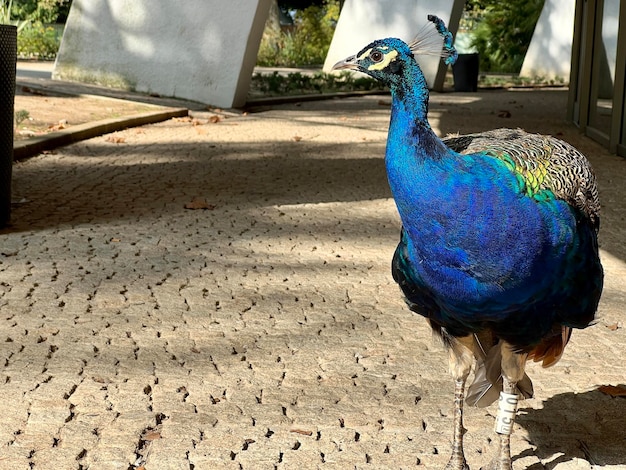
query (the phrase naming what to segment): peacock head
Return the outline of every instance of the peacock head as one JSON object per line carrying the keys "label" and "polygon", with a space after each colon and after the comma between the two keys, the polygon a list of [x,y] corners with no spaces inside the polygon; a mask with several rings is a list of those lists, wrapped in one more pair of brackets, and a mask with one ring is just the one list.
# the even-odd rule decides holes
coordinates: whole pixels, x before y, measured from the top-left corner
{"label": "peacock head", "polygon": [[429,22],[416,36],[414,40],[408,43],[396,38],[379,39],[369,44],[357,54],[346,58],[333,66],[331,70],[353,70],[367,74],[392,88],[401,84],[405,75],[406,70],[418,70],[421,76],[421,71],[415,60],[415,55],[437,55],[443,57],[446,64],[453,64],[457,57],[457,52],[452,45],[453,39],[442,20],[433,15],[428,15]]}

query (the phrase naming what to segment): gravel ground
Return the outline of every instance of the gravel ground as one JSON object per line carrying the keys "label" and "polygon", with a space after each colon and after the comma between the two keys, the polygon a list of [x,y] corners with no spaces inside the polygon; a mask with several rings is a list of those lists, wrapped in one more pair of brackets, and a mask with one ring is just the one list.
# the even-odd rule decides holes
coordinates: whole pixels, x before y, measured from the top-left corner
{"label": "gravel ground", "polygon": [[[421,319],[407,311],[388,271],[398,234],[399,223],[386,183],[383,162],[390,98],[379,96],[282,105],[252,110],[248,113],[196,111],[190,119],[176,119],[91,139],[15,165],[13,226],[0,232],[0,390],[1,394],[0,469],[106,469],[443,468],[450,452],[454,385],[447,372],[447,359]],[[623,309],[626,296],[625,204],[626,160],[611,155],[563,121],[567,92],[560,90],[435,94],[431,101],[431,122],[438,133],[469,132],[504,126],[555,134],[584,150],[597,170],[603,207],[601,245],[607,285],[594,327],[575,333],[562,360],[549,370],[529,365],[537,396],[522,403],[512,442],[515,470],[626,468],[626,400],[599,391],[598,386],[625,384],[626,344]],[[492,408],[467,410],[466,452],[471,468],[486,464],[495,452]]]}

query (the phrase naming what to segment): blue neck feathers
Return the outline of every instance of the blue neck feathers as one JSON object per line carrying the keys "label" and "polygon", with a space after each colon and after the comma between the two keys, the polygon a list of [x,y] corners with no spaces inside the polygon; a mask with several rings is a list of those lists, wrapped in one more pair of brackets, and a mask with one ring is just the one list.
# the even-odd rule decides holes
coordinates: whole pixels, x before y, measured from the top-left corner
{"label": "blue neck feathers", "polygon": [[444,157],[450,157],[453,152],[445,146],[432,130],[427,120],[429,93],[425,78],[417,63],[413,62],[404,64],[402,77],[390,85],[392,97],[391,119],[387,151],[387,158],[396,158],[401,154],[407,157],[406,152],[398,152],[398,146],[407,146],[412,147],[412,157],[431,159],[437,160]]}

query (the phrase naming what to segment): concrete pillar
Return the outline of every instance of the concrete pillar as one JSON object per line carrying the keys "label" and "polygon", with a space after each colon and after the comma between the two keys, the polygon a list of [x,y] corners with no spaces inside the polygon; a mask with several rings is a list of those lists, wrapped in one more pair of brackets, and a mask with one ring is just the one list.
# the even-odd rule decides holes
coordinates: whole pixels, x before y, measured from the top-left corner
{"label": "concrete pillar", "polygon": [[[448,26],[451,32],[455,35],[462,12],[464,0],[440,0],[436,2],[429,0],[345,0],[324,66],[324,71],[328,71],[338,61],[348,56],[356,53],[363,47],[374,40],[389,37],[396,37],[408,42],[413,39],[419,30],[428,23],[427,16],[433,14],[441,18]],[[441,88],[435,84],[442,61],[435,57],[421,56],[418,60],[430,87]],[[443,76],[440,72],[440,81],[443,82]]]}
{"label": "concrete pillar", "polygon": [[520,76],[529,77],[544,77],[550,79],[560,77],[567,83],[569,82],[571,61],[572,42],[574,26],[575,2],[571,0],[546,0],[537,24],[520,72]]}
{"label": "concrete pillar", "polygon": [[112,87],[187,99],[222,107],[236,107],[244,104],[248,90],[271,0],[74,0],[71,8],[62,42],[53,73],[53,78],[99,84]]}

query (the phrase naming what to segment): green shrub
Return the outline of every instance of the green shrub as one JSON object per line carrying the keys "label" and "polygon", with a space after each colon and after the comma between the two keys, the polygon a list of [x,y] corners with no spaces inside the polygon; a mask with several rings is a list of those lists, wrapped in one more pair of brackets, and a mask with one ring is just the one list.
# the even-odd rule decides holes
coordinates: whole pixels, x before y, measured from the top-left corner
{"label": "green shrub", "polygon": [[257,73],[253,75],[249,95],[252,97],[277,96],[311,94],[338,92],[379,90],[383,89],[378,82],[368,77],[357,77],[347,72],[339,74],[331,74],[320,72],[305,74],[299,72],[284,74],[275,71],[270,74],[261,74]]}
{"label": "green shrub", "polygon": [[313,5],[303,10],[297,10],[294,21],[294,28],[290,31],[286,32],[275,29],[268,28],[264,33],[257,58],[258,65],[267,66],[295,66],[318,65],[323,63],[329,48],[340,11],[339,0],[326,0],[322,6]]}
{"label": "green shrub", "polygon": [[56,23],[64,23],[67,17],[72,1],[70,0],[12,0],[13,3],[12,12],[15,18],[22,20],[39,21],[45,24]]}
{"label": "green shrub", "polygon": [[11,24],[11,3],[9,0],[8,2],[3,0],[4,1],[0,1],[0,24]]}
{"label": "green shrub", "polygon": [[22,122],[30,117],[30,113],[26,110],[18,110],[14,112],[14,118],[16,126],[19,126]]}
{"label": "green shrub", "polygon": [[30,22],[19,31],[17,45],[18,55],[20,58],[37,59],[55,59],[60,43],[60,36],[55,28],[43,25],[41,22]]}
{"label": "green shrub", "polygon": [[478,51],[480,55],[480,67],[481,71],[516,73],[520,71],[538,19],[544,4],[544,0],[510,0],[506,2],[495,0],[497,1],[483,1],[485,8],[481,10],[472,32],[473,38],[472,44]]}

